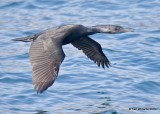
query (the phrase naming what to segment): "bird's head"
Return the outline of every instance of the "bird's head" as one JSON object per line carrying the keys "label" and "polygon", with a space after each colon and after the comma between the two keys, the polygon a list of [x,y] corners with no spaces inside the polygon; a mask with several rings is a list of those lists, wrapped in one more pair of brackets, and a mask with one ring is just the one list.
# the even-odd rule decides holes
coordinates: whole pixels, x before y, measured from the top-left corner
{"label": "bird's head", "polygon": [[120,33],[129,32],[133,32],[133,29],[129,28],[125,28],[120,26],[112,25],[98,25],[96,26],[92,26],[91,28],[93,32],[98,33],[114,33],[112,34]]}

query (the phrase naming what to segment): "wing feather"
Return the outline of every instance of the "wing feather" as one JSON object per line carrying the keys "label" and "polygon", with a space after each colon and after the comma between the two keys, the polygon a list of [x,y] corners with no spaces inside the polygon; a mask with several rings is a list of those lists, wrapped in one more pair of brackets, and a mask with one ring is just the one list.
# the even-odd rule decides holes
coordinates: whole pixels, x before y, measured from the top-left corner
{"label": "wing feather", "polygon": [[83,37],[79,39],[72,43],[73,45],[74,46],[80,50],[82,50],[85,54],[85,55],[96,63],[98,63],[96,64],[100,67],[101,65],[103,68],[111,66],[110,65],[110,63],[108,59],[103,52],[101,47],[100,44],[87,36],[85,37]]}
{"label": "wing feather", "polygon": [[35,40],[32,44],[30,48],[30,59],[32,66],[32,75],[33,84],[35,85],[35,89],[37,92],[38,93],[42,93],[44,91],[53,84],[56,79],[58,75],[60,65],[62,62],[65,56],[64,51],[63,53],[62,47],[60,47],[53,45],[50,43],[48,43],[47,47],[49,48],[44,48],[45,46],[44,42],[41,40]]}

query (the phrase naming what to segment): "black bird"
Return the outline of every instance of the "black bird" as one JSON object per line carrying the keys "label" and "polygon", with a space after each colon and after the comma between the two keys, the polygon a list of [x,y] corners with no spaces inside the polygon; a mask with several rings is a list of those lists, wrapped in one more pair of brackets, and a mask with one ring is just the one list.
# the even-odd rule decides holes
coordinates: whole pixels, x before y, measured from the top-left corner
{"label": "black bird", "polygon": [[41,93],[50,87],[54,82],[58,75],[59,69],[60,66],[65,57],[65,55],[63,51],[62,46],[70,43],[74,46],[80,50],[82,50],[86,56],[95,62],[99,67],[102,66],[103,68],[111,66],[109,61],[103,52],[100,44],[89,37],[89,35],[91,35],[97,33],[110,33],[114,34],[115,33],[120,33],[129,32],[132,30],[130,29],[124,28],[120,26],[112,25],[101,25],[93,26],[73,25],[64,25],[66,26],[61,26],[53,29],[49,29],[39,33],[25,37],[13,39],[13,41],[19,41],[28,42],[32,41],[32,42],[29,53],[30,57],[30,61],[32,66],[33,84],[35,85],[35,89],[37,93]]}

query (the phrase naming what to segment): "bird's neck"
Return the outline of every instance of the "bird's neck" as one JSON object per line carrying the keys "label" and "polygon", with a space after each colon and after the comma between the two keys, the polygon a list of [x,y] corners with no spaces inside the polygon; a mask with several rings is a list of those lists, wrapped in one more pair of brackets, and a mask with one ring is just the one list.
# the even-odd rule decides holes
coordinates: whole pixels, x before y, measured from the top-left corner
{"label": "bird's neck", "polygon": [[98,30],[100,29],[95,26],[89,26],[87,27],[88,29],[88,33],[93,33],[94,34],[95,33],[99,33],[100,31]]}
{"label": "bird's neck", "polygon": [[89,34],[102,33],[102,31],[100,27],[98,26],[87,26],[88,30],[88,34]]}

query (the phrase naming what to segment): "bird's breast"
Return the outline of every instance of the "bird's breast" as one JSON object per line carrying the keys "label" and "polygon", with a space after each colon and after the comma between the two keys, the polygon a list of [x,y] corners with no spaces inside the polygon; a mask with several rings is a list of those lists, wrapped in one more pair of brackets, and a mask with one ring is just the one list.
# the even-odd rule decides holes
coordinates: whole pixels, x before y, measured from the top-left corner
{"label": "bird's breast", "polygon": [[70,34],[64,38],[63,43],[62,41],[62,45],[65,45],[73,42],[79,39],[81,36],[77,34],[73,33],[71,34]]}

